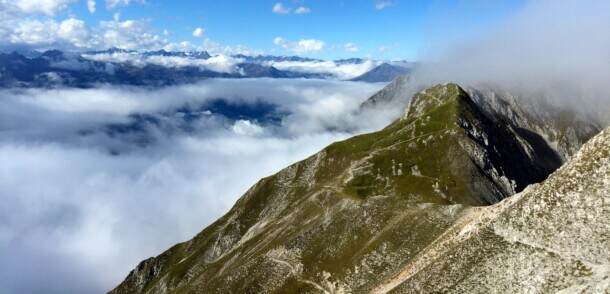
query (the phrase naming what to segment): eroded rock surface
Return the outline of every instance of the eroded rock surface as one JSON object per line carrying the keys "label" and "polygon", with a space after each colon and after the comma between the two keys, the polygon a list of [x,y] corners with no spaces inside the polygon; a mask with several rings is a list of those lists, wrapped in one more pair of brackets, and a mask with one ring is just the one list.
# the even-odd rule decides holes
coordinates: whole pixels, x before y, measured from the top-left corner
{"label": "eroded rock surface", "polygon": [[523,192],[490,207],[471,208],[440,238],[434,241],[425,252],[406,265],[400,273],[382,283],[375,290],[376,294],[392,291],[398,293],[425,292],[466,293],[610,293],[610,127],[589,141],[571,160],[541,184],[531,186]]}

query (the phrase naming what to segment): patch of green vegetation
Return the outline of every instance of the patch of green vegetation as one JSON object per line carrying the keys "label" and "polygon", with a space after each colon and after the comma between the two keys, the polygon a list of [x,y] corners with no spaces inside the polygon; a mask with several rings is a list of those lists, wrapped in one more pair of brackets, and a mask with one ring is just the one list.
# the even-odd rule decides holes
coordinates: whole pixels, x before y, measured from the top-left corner
{"label": "patch of green vegetation", "polygon": [[408,116],[396,121],[381,131],[357,136],[331,145],[325,149],[329,158],[333,158],[334,165],[332,170],[318,172],[318,179],[336,178],[339,173],[349,167],[351,163],[365,158],[370,167],[363,167],[360,175],[355,175],[345,183],[337,182],[346,194],[362,199],[377,195],[395,195],[401,197],[412,197],[417,194],[417,201],[445,204],[449,203],[480,204],[477,200],[468,197],[470,193],[467,184],[469,159],[461,153],[458,141],[460,136],[465,136],[462,129],[458,126],[458,119],[472,120],[474,115],[470,99],[464,91],[455,84],[435,86],[415,96],[408,112]]}

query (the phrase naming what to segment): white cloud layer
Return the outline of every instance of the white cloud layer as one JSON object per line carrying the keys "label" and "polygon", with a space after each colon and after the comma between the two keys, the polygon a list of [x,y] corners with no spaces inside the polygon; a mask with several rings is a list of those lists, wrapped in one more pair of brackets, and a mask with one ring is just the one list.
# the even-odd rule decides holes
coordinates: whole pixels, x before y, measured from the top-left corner
{"label": "white cloud layer", "polygon": [[267,62],[267,65],[273,66],[281,70],[285,70],[297,72],[312,73],[329,74],[341,80],[347,80],[361,75],[369,71],[381,63],[378,61],[370,60],[366,60],[361,63],[348,63],[340,64],[334,61],[322,61],[317,60],[313,61],[291,61],[271,62]]}
{"label": "white cloud layer", "polygon": [[[610,122],[610,88],[607,83],[610,79],[610,67],[607,66],[610,59],[610,35],[607,28],[610,28],[610,1],[558,1],[542,0],[527,2],[523,8],[497,27],[488,28],[487,33],[468,40],[453,41],[449,44],[442,43],[433,44],[433,48],[444,48],[439,52],[427,57],[423,66],[417,68],[414,77],[430,83],[454,81],[467,85],[491,85],[509,90],[514,93],[530,96],[543,96],[554,102],[563,103],[588,112],[599,112],[603,120]],[[449,12],[439,27],[458,20],[449,17]]]}
{"label": "white cloud layer", "polygon": [[223,45],[208,38],[206,38],[203,45],[203,49],[213,54],[218,54],[233,55],[237,54],[252,55],[260,55],[265,53],[259,50],[253,49],[247,46],[241,45],[232,46],[228,45]]}
{"label": "white cloud layer", "polygon": [[[209,80],[199,84],[155,89],[121,88],[1,91],[0,128],[4,131],[0,141],[0,192],[3,203],[0,208],[0,288],[9,293],[101,293],[116,285],[140,260],[157,254],[174,243],[188,239],[229,209],[238,197],[257,180],[315,152],[331,142],[350,135],[326,130],[351,126],[357,133],[382,125],[393,118],[385,117],[385,122],[352,118],[349,114],[360,102],[378,89],[381,85],[313,80],[246,79],[242,80]],[[84,136],[81,129],[96,130],[106,124],[128,122],[130,113],[154,114],[166,113],[164,124],[171,127],[180,116],[171,112],[186,105],[195,106],[222,96],[232,103],[253,103],[261,100],[275,104],[289,114],[279,126],[267,126],[255,121],[242,119],[230,124],[207,111],[201,119],[192,123],[193,130],[187,133],[176,129],[166,132],[152,124],[145,126],[156,142],[144,149],[126,145],[130,137],[113,139],[100,131]],[[107,152],[109,148],[121,151],[118,155]]]}
{"label": "white cloud layer", "polygon": [[[114,52],[112,53],[86,54],[82,55],[85,58],[90,60],[117,63],[128,63],[135,66],[142,67],[149,64],[159,65],[165,67],[176,68],[192,66],[217,72],[226,73],[236,73],[238,69],[236,66],[244,60],[226,55],[222,54],[214,55],[206,59],[201,59],[189,57],[175,56],[160,56],[158,55],[148,56],[135,52]],[[188,50],[188,44],[183,48]]]}

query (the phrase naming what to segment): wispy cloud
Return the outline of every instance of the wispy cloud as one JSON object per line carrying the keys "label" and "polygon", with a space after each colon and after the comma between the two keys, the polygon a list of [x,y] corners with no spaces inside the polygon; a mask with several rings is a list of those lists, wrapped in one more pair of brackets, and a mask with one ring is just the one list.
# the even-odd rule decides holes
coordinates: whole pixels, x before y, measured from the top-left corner
{"label": "wispy cloud", "polygon": [[199,27],[197,27],[192,33],[193,36],[198,38],[203,37],[203,34],[204,36],[205,30],[203,28]]}
{"label": "wispy cloud", "polygon": [[376,10],[382,10],[395,5],[395,2],[391,0],[375,0],[374,5]]}
{"label": "wispy cloud", "polygon": [[311,12],[311,9],[307,7],[303,6],[298,7],[295,11],[295,14],[307,14]]}
{"label": "wispy cloud", "polygon": [[[286,5],[281,2],[276,2],[272,8],[272,12],[278,14],[288,14],[292,13],[301,15],[302,14],[309,14],[312,10],[308,7],[302,5],[296,8],[291,7]],[[299,3],[298,1],[294,1],[292,2]]]}
{"label": "wispy cloud", "polygon": [[351,43],[346,43],[344,46],[344,50],[348,52],[357,52],[359,49],[356,44],[349,42]]}
{"label": "wispy cloud", "polygon": [[303,39],[296,41],[290,41],[285,39],[281,37],[276,37],[273,42],[274,44],[292,52],[297,54],[310,53],[314,53],[324,50],[325,44],[323,41],[315,39]]}
{"label": "wispy cloud", "polygon": [[106,0],[106,7],[109,9],[113,9],[119,6],[127,6],[131,4],[132,3],[138,3],[142,4],[145,3],[145,0]]}

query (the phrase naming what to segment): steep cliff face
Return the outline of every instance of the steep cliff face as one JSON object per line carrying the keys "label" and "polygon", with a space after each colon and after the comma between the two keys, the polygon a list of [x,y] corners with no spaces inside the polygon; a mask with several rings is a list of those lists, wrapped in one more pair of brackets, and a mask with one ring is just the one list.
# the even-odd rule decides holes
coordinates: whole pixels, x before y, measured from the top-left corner
{"label": "steep cliff face", "polygon": [[539,97],[520,98],[504,91],[490,88],[484,88],[480,89],[468,88],[468,92],[473,99],[485,113],[502,123],[511,125],[514,130],[526,136],[531,132],[541,135],[546,142],[554,149],[563,162],[577,152],[584,143],[601,130],[600,124],[591,119],[585,118],[583,114],[568,108],[558,106],[543,98]]}
{"label": "steep cliff face", "polygon": [[143,261],[112,293],[231,293],[354,292],[369,291],[393,278],[419,259],[458,222],[462,222],[474,211],[468,207],[495,203],[523,189],[529,184],[543,181],[561,162],[555,151],[534,132],[524,135],[473,101],[470,95],[455,83],[432,87],[414,95],[404,116],[379,132],[361,135],[329,146],[317,154],[258,182],[236,204],[227,214],[189,241],[176,245],[157,257]]}
{"label": "steep cliff face", "polygon": [[391,291],[398,293],[426,292],[459,293],[517,293],[608,293],[610,289],[610,127],[592,139],[567,163],[541,184],[530,187],[523,192],[492,206],[471,208],[449,229],[423,252],[404,267],[400,273],[382,283],[375,290],[376,294]]}

